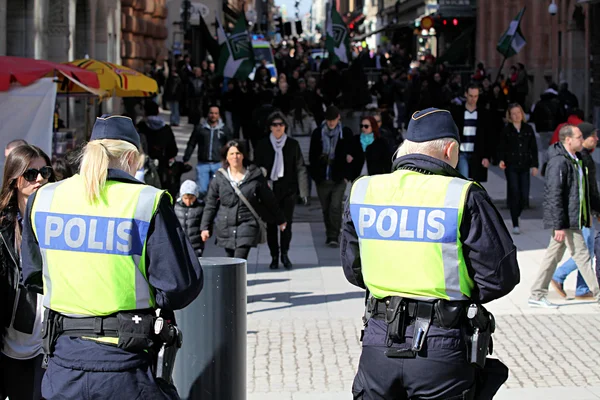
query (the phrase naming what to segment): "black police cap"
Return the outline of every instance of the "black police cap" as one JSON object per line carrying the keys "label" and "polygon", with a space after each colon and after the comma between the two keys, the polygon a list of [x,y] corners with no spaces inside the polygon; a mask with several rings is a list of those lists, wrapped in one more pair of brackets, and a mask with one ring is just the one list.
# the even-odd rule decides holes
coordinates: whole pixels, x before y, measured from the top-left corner
{"label": "black police cap", "polygon": [[135,127],[131,118],[118,115],[110,115],[106,114],[97,118],[92,131],[90,140],[100,140],[105,139],[122,140],[133,144],[139,150],[141,147],[140,137]]}
{"label": "black police cap", "polygon": [[412,142],[425,142],[443,138],[452,138],[460,143],[460,137],[459,132],[450,112],[446,110],[434,108],[429,108],[424,110],[415,112],[412,116],[405,134],[404,138]]}

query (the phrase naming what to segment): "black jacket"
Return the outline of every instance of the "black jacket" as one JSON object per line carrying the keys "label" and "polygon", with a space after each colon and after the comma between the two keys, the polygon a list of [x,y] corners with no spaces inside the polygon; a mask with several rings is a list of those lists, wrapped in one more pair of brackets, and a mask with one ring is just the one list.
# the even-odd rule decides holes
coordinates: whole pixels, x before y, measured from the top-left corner
{"label": "black jacket", "polygon": [[[234,138],[232,133],[224,124],[222,120],[219,120],[218,124],[213,128],[206,122],[196,125],[188,141],[183,160],[185,162],[189,161],[196,146],[198,146],[198,150],[197,155],[199,163],[211,162],[215,163],[221,161],[221,150],[226,143]],[[212,147],[211,144],[211,137],[212,139]]]}
{"label": "black jacket", "polygon": [[[543,222],[546,229],[560,230],[567,229],[579,229],[583,226],[590,227],[590,187],[588,177],[588,171],[584,164],[583,177],[585,184],[586,209],[581,213],[579,181],[579,172],[577,163],[567,152],[563,144],[559,142],[548,148],[548,161],[545,172],[545,188]],[[577,157],[581,160],[581,154],[577,152]]]}
{"label": "black jacket", "polygon": [[582,157],[582,153],[577,153],[577,158],[588,162],[583,164],[583,177],[585,184],[586,209],[580,214],[581,206],[579,192],[579,169],[576,162],[567,152],[567,151],[561,142],[555,144],[548,149],[548,163],[545,170],[546,186],[544,197],[544,228],[556,230],[567,229],[579,229],[583,226],[590,227],[590,207],[598,212],[598,197],[591,198],[588,164],[595,162],[590,157]]}
{"label": "black jacket", "polygon": [[[470,174],[472,179],[479,182],[487,182],[487,168],[482,166],[482,160],[486,158],[491,161],[493,150],[492,146],[493,138],[491,135],[489,126],[491,119],[489,112],[483,107],[478,105],[477,110],[478,117],[477,120],[477,129],[475,141],[475,147],[469,167]],[[464,124],[465,105],[453,108],[452,113],[453,118],[458,128],[462,139]]]}
{"label": "black jacket", "polygon": [[[463,247],[463,252],[469,272],[475,283],[473,295],[474,300],[484,303],[500,298],[508,294],[520,282],[520,274],[516,256],[516,248],[502,218],[485,190],[477,185],[472,185],[468,193],[460,227],[460,236]],[[365,288],[362,270],[357,233],[350,213],[349,204],[347,203],[343,215],[341,249],[341,260],[347,280],[358,287]],[[448,164],[428,156],[416,154],[399,157],[393,164],[393,170],[404,169],[415,170],[430,174],[454,177],[460,177],[459,173]]]}
{"label": "black jacket", "polygon": [[596,164],[589,150],[585,148],[581,152],[581,158],[584,165],[587,169],[587,172],[589,187],[590,208],[595,214],[600,215],[600,193],[598,188],[598,184],[596,178]]}
{"label": "black jacket", "polygon": [[364,164],[366,159],[368,175],[370,176],[387,173],[390,172],[392,163],[388,145],[384,138],[375,139],[372,144],[368,145],[364,152],[360,141],[360,135],[352,137],[351,142],[351,148],[350,153],[353,158],[351,165],[350,181],[353,181],[360,176]]}
{"label": "black jacket", "polygon": [[[146,240],[146,266],[147,280],[154,290],[157,307],[168,311],[182,309],[193,301],[199,294],[203,286],[203,272],[196,256],[175,215],[170,199],[166,196],[162,196],[155,214],[150,224]],[[132,353],[116,347],[78,338],[62,336],[57,341],[52,361],[63,367],[87,371],[122,371],[149,365],[151,358],[147,353]],[[43,261],[39,245],[33,230],[31,220],[31,208],[35,198],[35,194],[29,198],[23,225],[22,258],[23,280],[26,287],[39,293],[43,293],[42,278]],[[108,169],[108,180],[123,182],[130,184],[143,184],[123,171]],[[82,268],[85,266],[78,265],[73,267]],[[73,202],[83,200],[74,198]]]}
{"label": "black jacket", "polygon": [[562,105],[556,92],[549,89],[540,96],[540,100],[536,104],[532,115],[532,119],[535,124],[537,132],[553,132],[560,123],[566,120],[564,107]]}
{"label": "black jacket", "polygon": [[[337,183],[341,182],[345,179],[351,180],[350,169],[346,159],[347,155],[351,155],[351,140],[353,136],[353,132],[350,128],[342,127],[342,137],[338,139],[335,154],[335,158],[332,163],[331,168],[331,180]],[[325,181],[327,167],[329,160],[328,155],[323,153],[322,136],[321,138],[322,127],[317,127],[312,133],[309,152],[310,177],[318,184]]]}
{"label": "black jacket", "polygon": [[174,206],[175,213],[180,224],[189,239],[192,246],[195,251],[197,256],[200,257],[204,248],[204,243],[201,238],[201,232],[200,228],[204,205],[203,201],[198,200],[189,207],[184,204],[182,200],[178,200]]}
{"label": "black jacket", "polygon": [[[168,166],[169,159],[174,159],[178,153],[178,147],[171,126],[166,124],[157,129],[153,126],[151,122],[144,120],[138,123],[137,128],[140,135],[145,137],[146,147],[145,152],[150,159],[159,160],[159,169],[164,175],[164,171]],[[163,177],[161,175],[161,181],[163,181]]]}
{"label": "black jacket", "polygon": [[[299,193],[301,197],[309,197],[309,186],[307,170],[304,161],[299,143],[291,137],[287,137],[286,142],[282,150],[284,161],[284,176],[273,182],[273,191],[278,199]],[[254,155],[254,161],[257,166],[267,169],[266,178],[270,179],[271,173],[275,158],[275,151],[272,145],[269,136],[259,142]]]}
{"label": "black jacket", "polygon": [[526,123],[522,123],[520,132],[519,133],[511,122],[505,126],[500,134],[498,146],[498,161],[504,161],[507,167],[524,168],[538,168],[538,153],[536,137],[532,127]]}
{"label": "black jacket", "polygon": [[[17,221],[8,215],[0,228],[0,296],[1,301],[0,316],[0,337],[3,339],[9,326],[14,316],[13,328],[23,333],[32,334],[36,319],[37,301],[37,295],[35,292],[28,290],[22,285],[21,276],[22,272],[19,263],[19,255],[15,248],[15,228]],[[3,341],[0,341],[0,348],[3,347]]]}
{"label": "black jacket", "polygon": [[[218,246],[228,249],[233,249],[243,247],[254,247],[258,244],[259,234],[259,225],[251,212],[239,198],[232,187],[228,179],[221,172],[217,172],[210,184],[205,201],[206,202],[202,218],[201,231],[208,230],[213,232]],[[285,218],[278,206],[274,195],[260,169],[254,165],[249,165],[246,175],[239,188],[252,206],[265,222],[273,222],[279,225],[285,222]]]}

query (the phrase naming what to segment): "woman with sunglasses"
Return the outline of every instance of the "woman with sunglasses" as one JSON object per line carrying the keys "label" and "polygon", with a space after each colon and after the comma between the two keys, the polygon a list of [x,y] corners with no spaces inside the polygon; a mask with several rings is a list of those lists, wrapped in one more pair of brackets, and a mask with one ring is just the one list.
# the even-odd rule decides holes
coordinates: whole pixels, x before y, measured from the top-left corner
{"label": "woman with sunglasses", "polygon": [[11,399],[41,399],[42,365],[42,296],[26,289],[22,285],[22,273],[20,261],[22,234],[22,221],[28,198],[48,181],[55,181],[49,157],[38,147],[30,145],[22,145],[11,151],[5,162],[3,184],[0,193],[0,262],[2,285],[0,289],[2,300],[0,310],[3,330],[2,351],[0,358],[0,391]]}
{"label": "woman with sunglasses", "polygon": [[353,159],[350,167],[352,181],[361,176],[369,176],[391,172],[391,156],[386,142],[380,135],[379,127],[374,116],[364,116],[361,121],[361,134],[353,137],[350,147],[351,149],[351,155]]}
{"label": "woman with sunglasses", "polygon": [[270,222],[267,226],[267,239],[272,259],[270,268],[276,270],[279,266],[279,258],[280,252],[282,265],[287,269],[292,268],[292,263],[288,256],[292,234],[292,221],[297,195],[299,193],[305,205],[309,194],[308,176],[299,142],[287,136],[288,125],[282,112],[276,111],[269,116],[267,125],[271,134],[260,142],[255,153],[255,162],[257,166],[265,169],[279,207],[283,212],[287,226],[282,232],[279,241],[277,225]]}

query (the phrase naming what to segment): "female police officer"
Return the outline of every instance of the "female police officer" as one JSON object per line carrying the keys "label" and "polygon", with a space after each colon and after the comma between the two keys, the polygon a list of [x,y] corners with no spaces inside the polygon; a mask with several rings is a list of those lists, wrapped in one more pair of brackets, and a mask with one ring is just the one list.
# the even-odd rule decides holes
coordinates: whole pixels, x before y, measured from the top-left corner
{"label": "female police officer", "polygon": [[42,394],[45,399],[66,398],[179,398],[174,388],[152,375],[150,346],[157,341],[154,336],[154,309],[172,310],[184,308],[199,294],[203,283],[202,270],[191,246],[180,227],[171,205],[171,198],[166,192],[140,183],[132,177],[143,163],[139,136],[130,118],[119,116],[103,116],[97,120],[82,156],[80,174],[57,183],[43,186],[28,202],[24,224],[22,251],[24,280],[26,286],[44,292],[44,305],[48,312],[45,334],[48,368],[42,384]]}
{"label": "female police officer", "polygon": [[[458,161],[459,132],[450,114],[447,110],[427,109],[413,115],[393,167],[394,173],[362,178],[354,183],[344,215],[341,254],[345,274],[350,283],[369,290],[371,294],[368,303],[362,353],[353,388],[354,398],[362,400],[440,399],[490,399],[508,376],[506,367],[498,361],[490,359],[485,363],[488,347],[477,342],[494,330],[489,315],[477,306],[507,295],[520,280],[515,247],[502,219],[484,189],[461,176],[455,169]],[[467,317],[483,330],[466,341],[462,334],[470,332]],[[474,341],[482,351],[467,352],[467,344]],[[485,324],[479,324],[478,315],[485,315]],[[476,313],[471,314],[471,303],[475,303]],[[487,382],[474,383],[484,376]],[[485,365],[485,373],[477,371]]]}

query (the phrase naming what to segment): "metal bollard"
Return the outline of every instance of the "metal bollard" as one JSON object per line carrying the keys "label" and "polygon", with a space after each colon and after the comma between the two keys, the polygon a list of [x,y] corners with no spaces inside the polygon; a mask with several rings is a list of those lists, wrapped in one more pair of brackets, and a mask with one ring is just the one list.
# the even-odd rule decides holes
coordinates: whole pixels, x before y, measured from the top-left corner
{"label": "metal bollard", "polygon": [[175,313],[178,325],[183,333],[183,345],[178,353],[173,374],[174,383],[181,398],[191,400],[246,400],[246,340],[247,336],[246,323],[246,261],[242,259],[218,257],[199,258],[204,274],[204,286],[200,295],[186,308]]}

